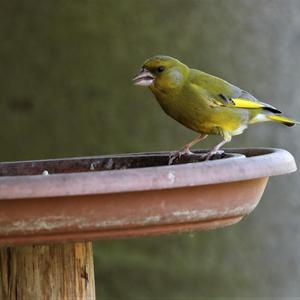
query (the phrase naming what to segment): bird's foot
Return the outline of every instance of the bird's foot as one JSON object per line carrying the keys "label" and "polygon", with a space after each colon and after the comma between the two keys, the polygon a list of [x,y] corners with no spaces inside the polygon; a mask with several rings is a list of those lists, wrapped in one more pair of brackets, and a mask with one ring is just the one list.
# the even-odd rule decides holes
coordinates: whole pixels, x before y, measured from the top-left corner
{"label": "bird's foot", "polygon": [[214,156],[218,156],[220,159],[224,153],[224,150],[218,150],[212,149],[212,150],[205,154],[205,161],[207,161],[214,157]]}
{"label": "bird's foot", "polygon": [[176,160],[180,159],[181,156],[185,155],[189,155],[194,154],[189,150],[190,149],[185,147],[180,150],[172,153],[170,153],[169,158],[169,160],[168,165],[172,165]]}

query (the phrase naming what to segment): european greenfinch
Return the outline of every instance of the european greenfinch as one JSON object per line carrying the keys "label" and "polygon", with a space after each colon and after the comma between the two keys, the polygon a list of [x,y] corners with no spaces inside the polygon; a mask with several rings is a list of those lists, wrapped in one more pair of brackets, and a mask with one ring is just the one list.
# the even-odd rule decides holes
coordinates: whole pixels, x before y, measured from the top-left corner
{"label": "european greenfinch", "polygon": [[224,139],[209,151],[206,155],[207,160],[219,152],[221,147],[226,143],[231,141],[232,136],[239,135],[246,129],[248,125],[268,121],[274,121],[288,126],[292,126],[299,122],[281,115],[281,112],[276,108],[268,104],[261,102],[249,93],[224,80],[201,71],[191,68],[174,58],[167,56],[155,56],[145,61],[140,72],[133,80],[135,85],[144,86],[149,87],[152,92],[165,113],[186,127],[193,130],[199,134],[196,138],[170,157],[169,164],[173,163],[174,160],[185,154],[191,154],[190,148],[197,143],[205,138],[209,135],[221,135]]}

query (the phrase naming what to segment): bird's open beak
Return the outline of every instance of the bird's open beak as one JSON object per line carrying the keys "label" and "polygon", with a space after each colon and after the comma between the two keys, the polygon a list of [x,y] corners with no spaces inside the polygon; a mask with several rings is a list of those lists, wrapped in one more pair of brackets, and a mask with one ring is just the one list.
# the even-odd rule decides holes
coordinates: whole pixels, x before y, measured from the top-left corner
{"label": "bird's open beak", "polygon": [[144,69],[142,69],[138,74],[138,75],[133,78],[134,85],[145,86],[150,86],[153,82],[155,78],[154,77],[148,70]]}

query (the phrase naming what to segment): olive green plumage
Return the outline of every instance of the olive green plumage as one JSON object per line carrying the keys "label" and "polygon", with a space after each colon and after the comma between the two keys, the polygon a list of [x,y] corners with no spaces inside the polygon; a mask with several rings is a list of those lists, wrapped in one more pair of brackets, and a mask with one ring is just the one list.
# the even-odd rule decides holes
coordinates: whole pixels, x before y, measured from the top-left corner
{"label": "olive green plumage", "polygon": [[141,71],[134,79],[135,85],[149,86],[163,110],[170,116],[185,126],[201,134],[192,143],[188,144],[179,152],[179,156],[184,153],[189,153],[189,148],[198,141],[211,134],[221,135],[225,140],[216,146],[210,153],[209,157],[216,152],[222,145],[231,140],[231,136],[241,134],[244,130],[250,124],[267,121],[275,121],[290,126],[298,123],[291,119],[281,116],[279,110],[272,106],[259,101],[249,93],[219,78],[195,69],[190,68],[176,59],[166,56],[155,56],[145,61]]}

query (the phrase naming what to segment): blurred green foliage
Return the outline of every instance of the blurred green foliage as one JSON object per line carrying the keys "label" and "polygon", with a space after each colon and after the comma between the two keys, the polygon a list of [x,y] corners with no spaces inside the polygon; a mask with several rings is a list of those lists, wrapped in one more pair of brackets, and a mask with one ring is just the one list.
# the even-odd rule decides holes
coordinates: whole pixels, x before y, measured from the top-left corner
{"label": "blurred green foliage", "polygon": [[[1,161],[176,149],[195,135],[163,114],[149,91],[132,86],[131,79],[146,58],[156,54],[171,55],[194,67],[224,78],[283,110],[288,115],[300,120],[298,95],[300,87],[300,2],[296,0],[175,0],[77,1],[14,0],[0,2],[0,153]],[[299,174],[272,179],[259,208],[247,219],[234,227],[210,232],[115,241],[103,241],[95,243],[97,294],[99,299],[204,299],[208,297],[268,297],[279,298],[300,296],[299,287],[300,267]],[[299,128],[286,128],[270,124],[252,126],[243,136],[234,138],[231,146],[253,146],[284,147],[299,157]],[[201,145],[209,148],[218,138],[212,137]]]}

